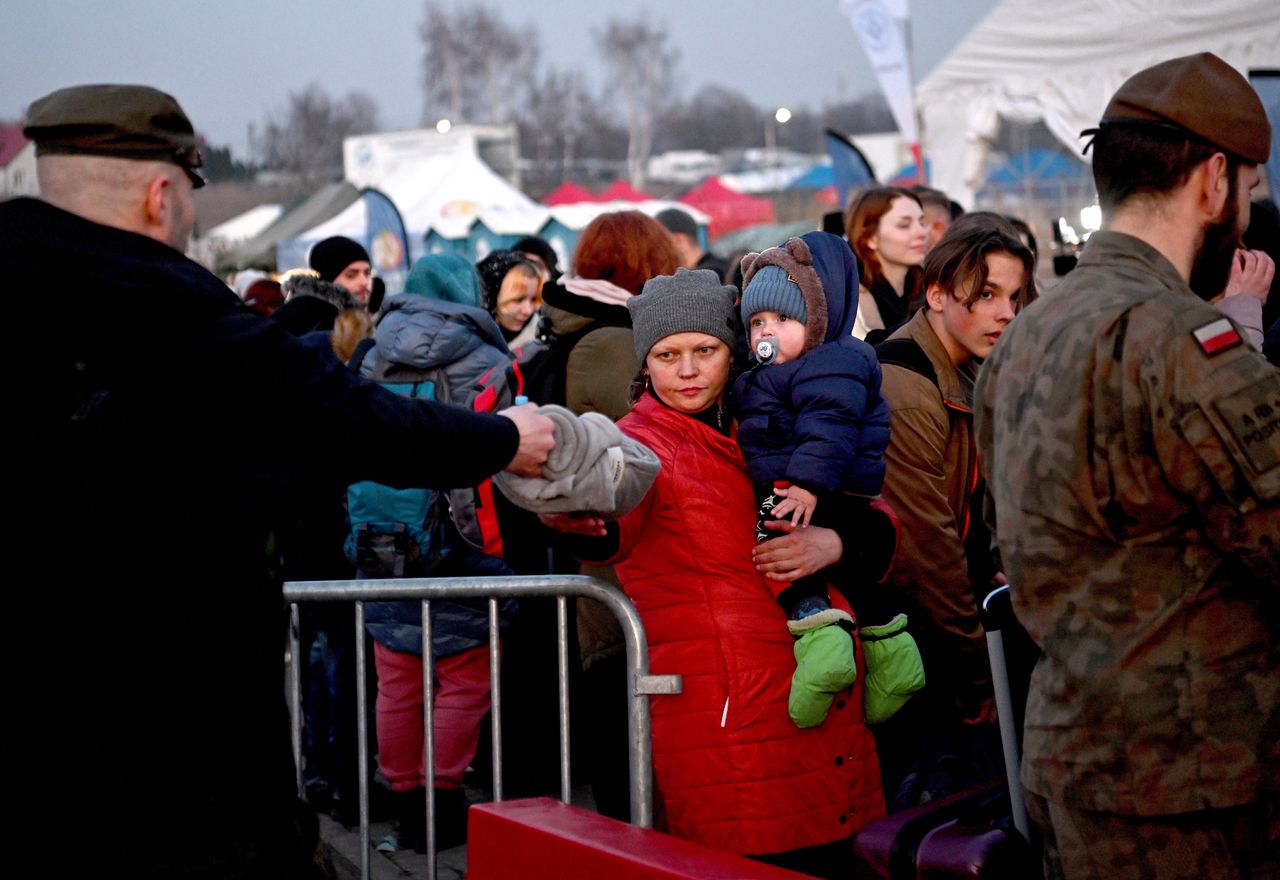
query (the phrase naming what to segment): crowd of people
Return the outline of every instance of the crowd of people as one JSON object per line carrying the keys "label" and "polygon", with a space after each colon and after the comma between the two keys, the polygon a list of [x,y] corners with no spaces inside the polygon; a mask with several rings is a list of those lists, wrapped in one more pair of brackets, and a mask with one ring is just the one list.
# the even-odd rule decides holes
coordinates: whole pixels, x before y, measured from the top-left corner
{"label": "crowd of people", "polygon": [[[192,125],[172,96],[141,85],[60,89],[31,105],[26,132],[37,144],[41,197],[0,203],[0,269],[29,288],[55,292],[64,317],[56,347],[23,333],[9,383],[18,449],[5,483],[22,511],[9,540],[18,566],[15,619],[48,619],[52,642],[33,668],[29,643],[6,642],[12,704],[21,714],[5,775],[22,804],[19,837],[37,841],[56,815],[68,866],[138,877],[315,877],[316,808],[353,823],[357,774],[377,773],[397,825],[380,849],[425,848],[424,786],[434,785],[437,845],[466,840],[465,771],[474,764],[489,700],[488,602],[433,602],[429,645],[417,603],[374,603],[366,615],[376,683],[376,766],[357,766],[352,609],[318,602],[303,609],[305,801],[296,796],[282,698],[283,580],[569,572],[593,573],[621,587],[644,621],[653,673],[681,675],[682,692],[652,696],[655,808],[660,828],[685,839],[822,877],[851,877],[854,837],[867,823],[1005,774],[978,603],[1002,583],[1039,654],[1028,688],[1022,772],[1049,877],[1265,877],[1280,871],[1280,724],[1274,587],[1280,580],[1280,380],[1273,259],[1242,242],[1272,128],[1248,81],[1211,54],[1174,59],[1134,75],[1111,99],[1090,145],[1104,220],[1072,274],[1042,296],[1027,224],[986,211],[966,212],[936,189],[870,188],[850,202],[842,235],[815,231],[721,264],[702,250],[692,218],[679,211],[602,213],[584,229],[564,272],[548,243],[532,236],[478,260],[431,254],[413,264],[402,291],[386,295],[362,244],[340,237],[313,246],[307,267],[225,283],[184,257],[201,162]],[[601,813],[629,817],[622,637],[609,612],[585,601],[576,605],[577,703],[590,709],[574,745]],[[538,604],[502,603],[503,676],[520,680],[517,736],[555,718],[554,692],[533,684],[555,634],[531,635]],[[577,419],[604,463],[621,442],[649,463],[566,487],[551,469]],[[423,652],[434,666],[434,765],[423,755]],[[515,794],[548,793],[556,775],[524,767]],[[34,871],[39,848],[13,847],[14,877]]]}

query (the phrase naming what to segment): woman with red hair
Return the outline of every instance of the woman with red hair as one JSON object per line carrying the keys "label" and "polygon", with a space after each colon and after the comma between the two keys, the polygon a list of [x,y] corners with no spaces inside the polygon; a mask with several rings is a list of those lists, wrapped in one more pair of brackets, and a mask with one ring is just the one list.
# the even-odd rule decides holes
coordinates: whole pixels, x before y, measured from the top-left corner
{"label": "woman with red hair", "polygon": [[573,256],[571,274],[544,288],[544,320],[552,336],[567,337],[582,333],[568,357],[565,392],[567,407],[575,413],[600,412],[616,421],[629,411],[629,387],[638,370],[626,301],[639,293],[649,278],[671,274],[682,264],[665,228],[639,210],[600,214],[583,230]]}
{"label": "woman with red hair", "polygon": [[846,238],[858,259],[861,279],[858,312],[853,335],[875,345],[907,321],[919,291],[920,274],[926,251],[927,229],[923,221],[923,209],[918,197],[907,190],[894,187],[877,187],[863,192],[851,205],[846,217]]}

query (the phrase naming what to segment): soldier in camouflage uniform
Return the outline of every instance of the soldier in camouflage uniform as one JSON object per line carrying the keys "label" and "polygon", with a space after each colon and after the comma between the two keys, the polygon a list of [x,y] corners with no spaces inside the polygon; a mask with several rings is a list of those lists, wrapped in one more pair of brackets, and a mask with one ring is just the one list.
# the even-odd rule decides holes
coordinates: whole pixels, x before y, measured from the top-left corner
{"label": "soldier in camouflage uniform", "polygon": [[1220,59],[1206,53],[1168,61],[1134,75],[1111,99],[1094,140],[1094,174],[1107,223],[1090,239],[1075,271],[1010,325],[980,374],[975,402],[979,449],[989,483],[991,520],[1020,619],[1045,653],[1031,680],[1022,779],[1046,841],[1046,871],[1051,878],[1220,878],[1280,876],[1280,593],[1280,374],[1242,340],[1240,328],[1191,291],[1222,289],[1248,216],[1248,195],[1269,152],[1270,130],[1263,107],[1247,81]]}

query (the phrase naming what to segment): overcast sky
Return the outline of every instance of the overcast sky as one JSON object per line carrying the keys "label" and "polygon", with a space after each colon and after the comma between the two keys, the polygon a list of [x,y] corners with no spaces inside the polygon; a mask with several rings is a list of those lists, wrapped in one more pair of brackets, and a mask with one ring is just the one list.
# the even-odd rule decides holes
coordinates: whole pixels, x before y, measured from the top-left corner
{"label": "overcast sky", "polygon": [[[336,97],[358,89],[376,98],[384,130],[418,127],[422,108],[420,24],[424,8],[419,0],[222,0],[216,4],[174,0],[7,0],[0,18],[0,119],[18,119],[29,102],[61,86],[89,82],[140,82],[174,93],[210,143],[230,145],[243,156],[249,126],[282,109],[287,95],[314,82]],[[602,85],[602,67],[591,36],[610,17],[633,18],[640,14],[665,24],[678,51],[685,97],[702,84],[715,83],[739,90],[760,105],[817,106],[878,89],[855,34],[832,0],[486,0],[512,24],[538,33],[543,64],[584,71],[594,86]],[[913,0],[910,33],[917,81],[930,71],[958,40],[995,5],[995,0]]]}

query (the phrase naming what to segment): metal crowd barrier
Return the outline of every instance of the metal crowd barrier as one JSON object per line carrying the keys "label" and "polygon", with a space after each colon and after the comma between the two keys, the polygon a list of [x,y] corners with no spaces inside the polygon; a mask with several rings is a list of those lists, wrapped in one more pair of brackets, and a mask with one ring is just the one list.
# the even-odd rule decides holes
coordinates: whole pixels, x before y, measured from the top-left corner
{"label": "metal crowd barrier", "polygon": [[[628,698],[631,823],[644,828],[652,828],[651,720],[647,695],[680,693],[681,676],[650,676],[648,647],[642,623],[633,605],[616,587],[592,577],[572,575],[537,576],[430,578],[295,582],[284,583],[284,599],[291,604],[289,687],[293,746],[299,796],[304,794],[301,746],[302,717],[301,668],[306,662],[298,642],[300,601],[347,601],[355,603],[358,773],[362,879],[370,877],[369,802],[368,778],[369,750],[364,622],[364,602],[421,601],[424,646],[431,645],[430,601],[439,599],[488,598],[493,779],[493,800],[502,801],[502,753],[498,599],[555,596],[557,600],[561,801],[570,802],[568,647],[568,596],[596,599],[610,609],[622,625],[630,684]],[[435,880],[433,663],[430,649],[423,651],[427,851],[429,880]]]}

